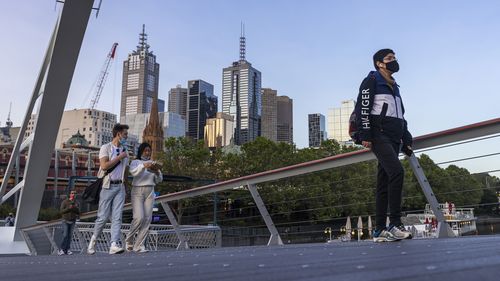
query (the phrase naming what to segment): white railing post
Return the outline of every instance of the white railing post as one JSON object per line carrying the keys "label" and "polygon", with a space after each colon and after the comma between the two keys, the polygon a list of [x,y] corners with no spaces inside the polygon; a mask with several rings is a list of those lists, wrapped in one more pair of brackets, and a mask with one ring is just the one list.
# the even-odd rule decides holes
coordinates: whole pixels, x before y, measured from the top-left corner
{"label": "white railing post", "polygon": [[257,189],[255,184],[248,184],[248,188],[253,198],[260,213],[263,218],[266,225],[271,234],[270,238],[267,245],[283,245],[283,243],[275,225],[274,224],[270,215],[267,210],[263,201]]}
{"label": "white railing post", "polygon": [[455,237],[454,233],[450,227],[446,222],[445,218],[442,212],[439,208],[439,204],[425,175],[422,168],[419,163],[414,153],[408,158],[411,167],[416,177],[427,200],[438,222],[437,235],[438,238],[442,238]]}
{"label": "white railing post", "polygon": [[189,245],[188,245],[187,241],[182,233],[179,225],[177,221],[173,212],[167,202],[161,202],[162,206],[169,220],[172,225],[177,236],[179,240],[179,243],[177,248],[178,250],[185,249],[189,249]]}

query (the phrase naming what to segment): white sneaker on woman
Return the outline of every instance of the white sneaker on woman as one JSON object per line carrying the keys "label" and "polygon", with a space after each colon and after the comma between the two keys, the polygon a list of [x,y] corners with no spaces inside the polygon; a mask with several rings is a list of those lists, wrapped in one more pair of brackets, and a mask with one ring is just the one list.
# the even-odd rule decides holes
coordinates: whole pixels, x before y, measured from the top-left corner
{"label": "white sneaker on woman", "polygon": [[137,249],[134,249],[134,252],[139,253],[145,253],[150,252],[144,247],[146,246],[142,245]]}
{"label": "white sneaker on woman", "polygon": [[124,249],[118,246],[116,242],[112,242],[109,250],[109,254],[120,254],[124,252]]}

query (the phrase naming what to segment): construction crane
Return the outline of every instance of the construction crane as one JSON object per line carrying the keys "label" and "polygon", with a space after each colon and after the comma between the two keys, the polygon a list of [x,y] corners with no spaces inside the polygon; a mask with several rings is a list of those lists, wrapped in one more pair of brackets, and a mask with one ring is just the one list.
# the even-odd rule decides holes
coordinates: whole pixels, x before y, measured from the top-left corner
{"label": "construction crane", "polygon": [[111,65],[114,60],[116,49],[118,45],[118,43],[114,43],[109,53],[108,54],[100,73],[97,80],[95,93],[94,97],[91,101],[90,108],[94,109],[98,102],[105,85],[107,77],[109,73],[109,69]]}

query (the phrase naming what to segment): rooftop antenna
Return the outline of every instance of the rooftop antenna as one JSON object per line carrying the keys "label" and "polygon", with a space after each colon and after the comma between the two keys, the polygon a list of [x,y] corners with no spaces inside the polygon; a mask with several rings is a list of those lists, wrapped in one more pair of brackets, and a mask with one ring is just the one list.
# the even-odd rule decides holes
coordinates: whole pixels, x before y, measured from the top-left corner
{"label": "rooftop antenna", "polygon": [[241,27],[240,44],[240,61],[246,61],[245,54],[246,56],[246,45],[245,30],[245,26],[243,22],[241,22]]}
{"label": "rooftop antenna", "polygon": [[140,35],[139,40],[139,45],[137,46],[137,50],[140,51],[145,51],[147,54],[149,50],[149,46],[150,47],[147,43],[147,35],[145,32],[145,24],[143,24],[142,27],[142,33],[138,34]]}

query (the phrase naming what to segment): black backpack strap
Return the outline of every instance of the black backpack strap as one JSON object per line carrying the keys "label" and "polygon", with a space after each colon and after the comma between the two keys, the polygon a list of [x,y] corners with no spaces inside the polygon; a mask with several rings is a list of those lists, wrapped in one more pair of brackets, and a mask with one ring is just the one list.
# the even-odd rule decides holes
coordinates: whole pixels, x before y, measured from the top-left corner
{"label": "black backpack strap", "polygon": [[121,162],[120,160],[119,162],[117,162],[114,166],[109,169],[105,171],[104,177],[106,176],[114,170]]}

